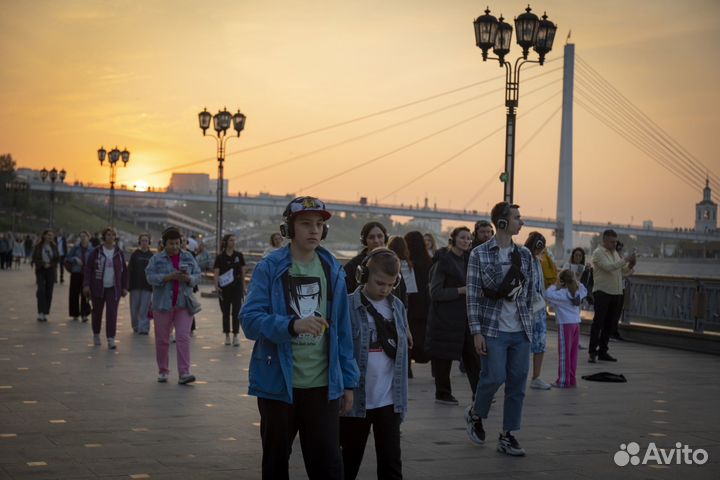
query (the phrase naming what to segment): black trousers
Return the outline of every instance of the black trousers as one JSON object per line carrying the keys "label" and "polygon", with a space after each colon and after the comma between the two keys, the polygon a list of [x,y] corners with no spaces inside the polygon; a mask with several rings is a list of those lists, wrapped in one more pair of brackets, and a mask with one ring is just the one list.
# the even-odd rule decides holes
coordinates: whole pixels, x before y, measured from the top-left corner
{"label": "black trousers", "polygon": [[622,306],[623,296],[610,294],[597,290],[594,294],[594,316],[591,331],[590,341],[588,350],[590,354],[598,353],[602,354],[608,352],[608,346],[609,338],[617,324],[622,310]]}
{"label": "black trousers", "polygon": [[298,432],[306,471],[310,480],[339,480],[343,478],[343,468],[339,437],[339,419],[340,399],[329,401],[327,387],[303,389],[293,389],[293,405],[281,401],[258,398],[258,407],[261,418],[260,427],[263,451],[262,462],[262,479],[267,480],[289,480],[288,466],[293,442]]}
{"label": "black trousers", "polygon": [[64,282],[64,275],[65,269],[64,267],[65,255],[63,255],[59,257],[58,267],[59,271],[59,278],[61,283]]}
{"label": "black trousers", "polygon": [[222,289],[219,298],[220,307],[222,312],[222,323],[223,333],[228,334],[230,331],[230,320],[232,317],[232,334],[239,334],[239,314],[243,299],[243,293],[241,288],[229,288],[227,289]]}
{"label": "black trousers", "polygon": [[36,293],[37,303],[37,309],[38,313],[49,314],[50,308],[51,307],[54,284],[55,280],[55,271],[51,268],[41,268],[36,271],[36,279],[37,289]]}
{"label": "black trousers", "polygon": [[[480,361],[474,346],[473,338],[468,329],[466,329],[461,356],[473,397],[476,391],[480,373]],[[434,377],[436,389],[436,397],[452,394],[452,389],[450,375],[452,360],[432,358],[431,363],[431,370]]]}
{"label": "black trousers", "polygon": [[69,296],[69,317],[89,316],[91,312],[91,307],[88,298],[82,294],[83,284],[83,274],[79,272],[75,273],[70,273]]}
{"label": "black trousers", "polygon": [[377,478],[384,480],[395,480],[402,479],[402,468],[400,438],[400,430],[401,418],[400,414],[394,412],[394,405],[367,410],[365,418],[344,417],[340,418],[340,442],[344,467],[345,480],[355,480],[359,471],[371,426],[374,435],[377,464]]}

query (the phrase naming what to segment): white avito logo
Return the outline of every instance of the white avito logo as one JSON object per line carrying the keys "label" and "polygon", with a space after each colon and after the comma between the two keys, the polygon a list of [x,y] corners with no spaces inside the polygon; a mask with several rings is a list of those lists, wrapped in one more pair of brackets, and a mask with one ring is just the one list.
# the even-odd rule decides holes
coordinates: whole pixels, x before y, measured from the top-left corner
{"label": "white avito logo", "polygon": [[708,460],[709,456],[706,450],[702,449],[693,449],[679,442],[675,443],[675,448],[666,449],[658,448],[655,443],[651,442],[648,446],[642,458],[639,456],[641,448],[639,444],[635,442],[620,445],[620,450],[615,453],[614,457],[614,461],[618,466],[623,467],[629,464],[636,466],[641,464],[645,465],[653,462],[658,465],[704,465]]}

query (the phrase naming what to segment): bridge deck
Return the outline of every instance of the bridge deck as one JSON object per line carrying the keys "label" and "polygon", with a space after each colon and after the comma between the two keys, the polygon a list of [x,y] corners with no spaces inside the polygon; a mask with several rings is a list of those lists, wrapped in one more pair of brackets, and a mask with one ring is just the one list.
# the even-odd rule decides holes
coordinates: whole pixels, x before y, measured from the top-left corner
{"label": "bridge deck", "polygon": [[[0,271],[0,309],[0,478],[106,478],[213,479],[260,478],[259,418],[254,398],[246,396],[248,360],[252,343],[245,340],[238,349],[221,345],[219,309],[215,300],[203,299],[204,309],[198,316],[198,333],[192,341],[193,370],[201,382],[189,387],[156,383],[153,337],[132,336],[126,300],[122,300],[117,352],[91,346],[90,326],[66,320],[68,284],[57,284],[50,322],[41,324],[35,321],[34,281],[28,267],[19,272]],[[410,412],[401,430],[405,479],[548,478],[718,478],[720,474],[720,412],[716,403],[720,393],[720,357],[622,342],[612,344],[612,353],[619,357],[620,363],[589,365],[580,354],[579,375],[606,370],[627,375],[628,384],[593,383],[580,380],[578,389],[541,391],[527,389],[523,425],[518,437],[529,454],[524,458],[511,458],[495,453],[493,438],[500,427],[501,401],[496,404],[486,424],[490,440],[485,447],[474,446],[466,439],[462,407],[437,406],[433,401],[434,388],[428,365],[414,365],[416,379],[410,380]],[[710,460],[703,466],[616,466],[612,459],[620,444],[637,441],[644,450],[650,441],[669,449],[677,442],[708,451]],[[554,332],[550,332],[543,378],[553,381],[557,359]],[[467,382],[453,370],[454,392],[464,406],[471,400]],[[374,478],[374,446],[371,438],[360,478]],[[291,460],[291,478],[305,478],[298,444]],[[174,355],[171,348],[171,369],[175,369]]]}

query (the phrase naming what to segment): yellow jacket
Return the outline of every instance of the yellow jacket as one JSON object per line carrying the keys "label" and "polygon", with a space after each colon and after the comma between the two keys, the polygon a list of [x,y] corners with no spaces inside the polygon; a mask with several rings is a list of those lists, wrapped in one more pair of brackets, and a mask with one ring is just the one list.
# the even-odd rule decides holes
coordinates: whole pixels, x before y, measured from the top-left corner
{"label": "yellow jacket", "polygon": [[544,280],[544,284],[545,290],[551,285],[555,284],[557,280],[558,270],[556,266],[546,247],[542,254],[539,258],[542,268]]}

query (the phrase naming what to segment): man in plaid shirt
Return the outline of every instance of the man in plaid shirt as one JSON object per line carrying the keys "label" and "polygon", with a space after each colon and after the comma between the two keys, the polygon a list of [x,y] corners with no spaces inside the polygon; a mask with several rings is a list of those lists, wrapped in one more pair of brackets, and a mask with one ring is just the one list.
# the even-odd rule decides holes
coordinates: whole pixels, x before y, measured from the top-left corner
{"label": "man in plaid shirt", "polygon": [[498,451],[515,456],[523,456],[525,452],[510,432],[519,430],[529,365],[529,355],[532,336],[532,299],[531,288],[533,280],[532,256],[528,249],[513,242],[512,237],[518,234],[523,224],[518,205],[500,202],[491,210],[491,219],[497,230],[494,237],[472,250],[467,271],[467,309],[469,325],[476,349],[481,358],[481,372],[474,402],[466,411],[467,433],[475,444],[484,444],[485,436],[482,419],[487,417],[494,396],[501,385],[505,384],[505,393],[503,413],[503,431],[500,435],[497,447]]}

